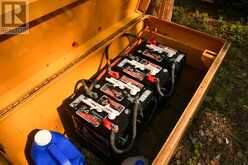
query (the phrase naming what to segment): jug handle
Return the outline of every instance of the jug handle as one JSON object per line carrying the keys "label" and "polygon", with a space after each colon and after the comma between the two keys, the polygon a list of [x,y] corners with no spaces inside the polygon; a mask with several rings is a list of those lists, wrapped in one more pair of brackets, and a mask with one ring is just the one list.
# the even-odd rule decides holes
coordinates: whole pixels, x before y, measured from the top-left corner
{"label": "jug handle", "polygon": [[53,157],[62,165],[71,165],[71,163],[69,159],[64,155],[64,152],[63,154],[55,144],[51,144],[50,146],[49,144],[48,150]]}

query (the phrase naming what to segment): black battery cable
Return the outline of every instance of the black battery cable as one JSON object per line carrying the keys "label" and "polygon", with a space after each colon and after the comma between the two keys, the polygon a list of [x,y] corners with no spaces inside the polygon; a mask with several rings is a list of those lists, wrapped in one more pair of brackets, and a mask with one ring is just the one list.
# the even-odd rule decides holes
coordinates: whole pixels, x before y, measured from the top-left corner
{"label": "black battery cable", "polygon": [[166,97],[167,97],[171,96],[174,90],[175,86],[175,78],[176,64],[177,63],[173,62],[171,68],[171,87],[169,92],[165,92],[168,94],[164,94],[162,91],[162,88],[161,88],[159,80],[157,80],[156,85],[157,90],[160,95]]}
{"label": "black battery cable", "polygon": [[175,86],[175,77],[176,63],[174,62],[172,63],[171,72],[171,87],[169,92],[165,95],[163,96],[167,97],[171,96],[174,90]]}
{"label": "black battery cable", "polygon": [[125,148],[121,149],[117,147],[116,142],[116,133],[113,131],[111,131],[110,138],[110,144],[114,152],[116,152],[118,154],[122,154],[129,151],[133,146],[136,138],[137,132],[137,117],[138,111],[140,107],[138,97],[137,99],[136,97],[134,106],[133,110],[132,127],[132,136],[131,140],[127,146]]}
{"label": "black battery cable", "polygon": [[156,83],[156,87],[157,91],[159,94],[160,95],[163,97],[164,95],[161,88],[160,81],[157,77]]}
{"label": "black battery cable", "polygon": [[82,79],[77,81],[75,86],[74,89],[74,93],[75,93],[79,90],[80,86],[79,86],[81,83],[81,87],[82,85],[84,91],[85,91],[87,95],[92,96],[92,88],[87,85],[87,83],[91,83],[88,81],[90,80]]}
{"label": "black battery cable", "polygon": [[156,111],[158,108],[158,100],[155,96],[153,99],[153,105],[154,105],[152,109],[148,118],[144,120],[146,121],[145,122],[143,128],[147,128],[148,125],[152,120],[154,116]]}
{"label": "black battery cable", "polygon": [[109,48],[111,44],[110,44],[106,46],[104,50],[104,55],[106,59],[107,67],[108,72],[110,72],[112,70],[111,67],[111,61],[109,57]]}
{"label": "black battery cable", "polygon": [[[77,81],[75,86],[74,89],[74,93],[76,93],[78,91],[80,83],[83,87],[83,90],[85,90],[86,94],[90,96],[92,96],[92,90],[96,83],[96,80],[92,80],[90,83],[90,80],[82,79]],[[105,57],[108,69],[108,71],[111,71],[110,61],[109,58],[108,51],[110,44],[107,46],[106,46],[102,55],[100,61],[97,71],[98,73],[101,69],[103,64],[104,57]],[[89,86],[86,84],[90,84]]]}

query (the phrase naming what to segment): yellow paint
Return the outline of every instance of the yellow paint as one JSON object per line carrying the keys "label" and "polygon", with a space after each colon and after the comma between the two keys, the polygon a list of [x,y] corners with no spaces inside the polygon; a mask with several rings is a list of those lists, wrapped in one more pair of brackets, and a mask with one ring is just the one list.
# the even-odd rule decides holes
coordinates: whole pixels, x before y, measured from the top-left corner
{"label": "yellow paint", "polygon": [[[141,15],[135,12],[137,1],[109,0],[102,1],[96,0],[90,0],[75,6],[69,9],[64,8],[65,11],[46,20],[40,19],[40,23],[32,27],[27,35],[17,35],[0,42],[0,67],[3,68],[0,74],[0,113],[3,108],[17,99],[31,89],[83,54],[87,50],[97,43],[103,40],[122,27],[134,19]],[[29,100],[15,108],[12,112],[5,115],[0,121],[0,143],[4,148],[7,153],[10,160],[15,164],[21,165],[27,163],[24,154],[24,150],[28,134],[34,129],[39,129],[43,128],[63,132],[63,127],[56,109],[61,105],[62,101],[71,94],[75,83],[78,79],[85,78],[89,78],[96,70],[103,50],[99,48],[98,53],[95,53],[84,59],[30,98]],[[110,51],[114,54],[119,54],[114,51],[120,51],[128,42],[122,39],[117,41],[111,47]],[[74,41],[76,46],[72,46]]]}
{"label": "yellow paint", "polygon": [[[96,0],[91,0],[79,5],[61,14],[41,23],[34,27],[32,27],[27,35],[19,35],[2,42],[0,45],[1,54],[0,67],[6,70],[0,74],[0,110],[11,102],[21,96],[24,92],[29,90],[50,75],[54,74],[57,70],[64,66],[71,61],[82,54],[85,50],[91,47],[96,43],[102,40],[124,25],[131,20],[139,16],[140,15],[134,12],[136,7],[134,1],[125,4],[123,1],[114,1],[109,0],[96,2]],[[127,13],[119,12],[123,10],[125,6],[127,9]],[[77,43],[78,47],[72,47],[73,42]],[[110,9],[105,12],[104,8]]]}

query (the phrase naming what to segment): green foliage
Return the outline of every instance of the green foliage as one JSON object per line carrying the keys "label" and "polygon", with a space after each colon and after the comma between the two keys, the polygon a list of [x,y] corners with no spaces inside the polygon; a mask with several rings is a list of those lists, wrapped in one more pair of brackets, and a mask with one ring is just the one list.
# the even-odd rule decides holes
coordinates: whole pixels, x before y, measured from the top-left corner
{"label": "green foliage", "polygon": [[[232,19],[233,18],[227,18],[227,14],[219,14],[219,8],[215,8],[207,7],[199,5],[199,1],[192,0],[176,0],[176,6],[174,9],[173,22],[185,25],[193,28],[202,31],[224,38],[232,42],[232,44],[226,57],[223,62],[224,63],[219,70],[202,106],[201,107],[202,114],[199,115],[205,114],[206,111],[212,114],[218,119],[221,115],[225,121],[229,121],[226,123],[222,123],[224,127],[228,122],[227,129],[230,125],[232,136],[227,138],[231,141],[228,147],[230,151],[226,150],[222,150],[223,147],[215,141],[209,142],[204,141],[205,137],[198,134],[199,129],[199,125],[192,125],[190,135],[195,135],[195,138],[200,139],[199,143],[193,144],[193,147],[186,147],[184,142],[183,150],[180,150],[180,155],[183,163],[181,164],[195,165],[199,163],[208,164],[230,164],[229,157],[230,154],[234,161],[233,164],[242,164],[243,162],[248,163],[247,156],[247,149],[242,151],[243,146],[248,146],[248,133],[246,129],[248,127],[247,123],[248,113],[248,63],[248,25],[243,18]],[[246,8],[239,11],[239,13],[248,12],[247,8],[248,4],[240,7]],[[248,3],[248,0],[238,0],[236,5],[242,1]],[[212,148],[217,149],[216,153],[210,152]],[[217,130],[215,136],[219,137],[220,134]],[[206,125],[206,122],[202,121],[201,125]],[[209,126],[211,131],[216,129]],[[230,0],[230,4],[233,4],[234,0]],[[228,10],[228,14],[232,13],[232,10]],[[235,146],[235,149],[232,149],[231,146]],[[245,19],[247,19],[248,14],[246,14]],[[217,160],[217,155],[221,155]],[[217,0],[224,2],[226,0]],[[203,11],[208,12],[208,13],[201,12]],[[238,152],[232,152],[234,151],[240,151]],[[240,152],[242,154],[236,154]],[[181,4],[177,3],[180,1]],[[235,5],[233,7],[235,10]],[[217,161],[212,161],[213,159]]]}
{"label": "green foliage", "polygon": [[208,12],[209,14],[210,15],[214,17],[221,15],[226,19],[233,20],[240,20],[243,22],[247,22],[248,20],[248,11],[247,9],[248,5],[248,1],[246,0],[199,0],[175,0],[175,6],[181,6],[185,7],[183,8],[189,10],[193,13],[195,9],[197,9],[203,12]]}
{"label": "green foliage", "polygon": [[201,154],[199,153],[201,153],[202,145],[199,143],[197,143],[193,145],[194,149],[193,147],[193,153],[194,153],[193,157],[188,160],[187,163],[189,165],[193,165],[197,164],[197,163],[199,159]]}
{"label": "green foliage", "polygon": [[208,13],[202,13],[197,10],[194,12],[186,12],[188,11],[181,7],[176,7],[174,8],[173,21],[174,21],[199,30],[202,31],[208,32],[226,39],[233,42],[233,44],[235,44],[241,46],[241,47],[248,46],[248,25],[242,24],[238,21],[234,22],[229,22],[225,21],[223,17],[221,16],[220,15],[218,19],[216,19],[209,17]]}
{"label": "green foliage", "polygon": [[230,48],[228,58],[224,62],[224,67],[220,69],[215,84],[211,90],[209,94],[205,103],[204,102],[205,106],[212,110],[220,112],[233,111],[231,110],[242,109],[243,105],[247,104],[248,98],[247,94],[241,97],[237,98],[236,95],[248,92],[244,92],[247,88],[248,81],[246,80],[248,75],[247,71],[248,55],[248,24],[243,24],[239,21],[226,21],[224,17],[220,16],[216,19],[209,17],[208,13],[202,13],[197,10],[194,12],[188,10],[181,7],[174,7],[175,14],[173,16],[173,21],[196,29],[202,31],[215,35],[228,40],[232,42],[232,47]]}

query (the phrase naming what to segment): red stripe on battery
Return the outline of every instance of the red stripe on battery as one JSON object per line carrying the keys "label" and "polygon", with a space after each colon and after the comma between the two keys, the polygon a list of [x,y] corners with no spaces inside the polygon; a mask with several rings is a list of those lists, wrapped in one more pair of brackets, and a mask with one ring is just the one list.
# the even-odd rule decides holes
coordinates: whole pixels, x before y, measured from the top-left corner
{"label": "red stripe on battery", "polygon": [[130,83],[135,86],[141,89],[145,86],[144,85],[138,82],[133,79],[127,77],[127,76],[123,76],[119,79],[123,82],[126,83]]}
{"label": "red stripe on battery", "polygon": [[98,119],[94,116],[90,114],[84,113],[86,112],[78,111],[76,113],[85,120],[90,123],[94,126],[97,127],[101,124],[99,119]]}

